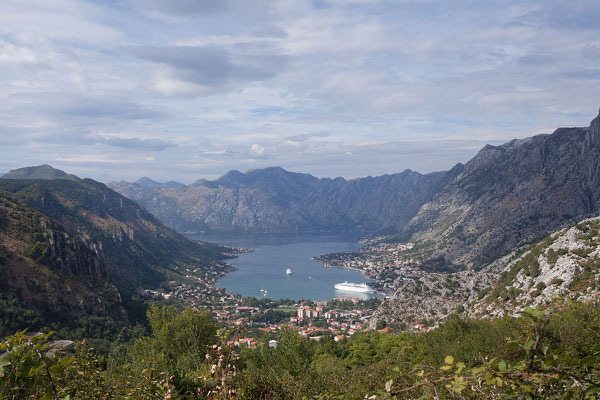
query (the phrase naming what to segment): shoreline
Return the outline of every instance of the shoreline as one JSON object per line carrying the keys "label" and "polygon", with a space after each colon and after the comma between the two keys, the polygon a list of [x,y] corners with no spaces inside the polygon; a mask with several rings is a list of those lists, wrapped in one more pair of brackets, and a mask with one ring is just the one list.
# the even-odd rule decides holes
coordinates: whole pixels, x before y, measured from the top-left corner
{"label": "shoreline", "polygon": [[[323,286],[323,290],[312,288],[307,288],[306,293],[302,289],[298,295],[294,292],[286,293],[281,293],[280,289],[268,294],[274,295],[273,299],[286,298],[290,298],[318,300],[328,299],[330,300],[339,296],[352,296],[351,292],[343,292],[339,293],[334,287],[336,283],[347,281],[361,282],[368,281],[372,282],[374,293],[367,294],[370,297],[384,297],[389,294],[378,289],[382,282],[378,280],[369,279],[365,274],[363,270],[356,268],[346,268],[346,271],[335,272],[322,275],[324,277],[318,287]],[[226,292],[237,296],[262,298],[261,293],[254,293],[253,287],[247,288],[242,284],[232,283],[227,280],[229,276],[229,272],[234,272],[244,268],[236,265],[234,260],[241,254],[254,252],[259,250],[245,247],[246,243],[243,241],[237,240],[234,245],[217,243],[227,249],[227,256],[232,259],[233,263],[224,268],[218,278],[211,282],[211,286],[219,290],[225,290]],[[315,274],[313,268],[320,269],[324,267],[330,268],[334,266],[324,265],[322,261],[318,259],[322,254],[327,254],[329,247],[320,247],[305,250],[315,255],[308,257],[311,268],[298,262],[296,254],[288,260],[285,255],[277,260],[284,266],[289,265],[296,271],[291,275],[303,278],[307,275]],[[347,252],[357,251],[364,245],[362,242],[364,238],[355,237],[348,241]],[[256,270],[258,274],[264,268],[269,274],[269,270],[275,265],[267,259],[262,260],[264,265]],[[360,277],[345,273],[344,272],[348,271],[356,272],[360,273]],[[244,274],[253,273],[244,269]],[[271,288],[277,288],[272,282]],[[353,293],[361,296],[365,293]],[[300,281],[297,282],[301,285],[306,285]],[[303,241],[297,243],[302,246]],[[333,242],[339,241],[336,237]],[[226,279],[227,282],[219,283]],[[325,282],[331,283],[331,285],[325,284]],[[343,268],[335,266],[341,270]],[[273,273],[278,272],[273,269]],[[345,236],[346,232],[341,234]],[[205,240],[211,238],[202,238]]]}

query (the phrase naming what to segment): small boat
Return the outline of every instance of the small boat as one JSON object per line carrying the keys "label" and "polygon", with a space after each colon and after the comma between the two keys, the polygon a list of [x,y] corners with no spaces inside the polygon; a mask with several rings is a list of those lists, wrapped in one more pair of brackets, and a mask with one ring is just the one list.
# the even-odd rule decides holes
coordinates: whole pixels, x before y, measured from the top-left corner
{"label": "small boat", "polygon": [[292,272],[291,268],[287,268],[286,271],[286,275],[291,275],[292,273]]}

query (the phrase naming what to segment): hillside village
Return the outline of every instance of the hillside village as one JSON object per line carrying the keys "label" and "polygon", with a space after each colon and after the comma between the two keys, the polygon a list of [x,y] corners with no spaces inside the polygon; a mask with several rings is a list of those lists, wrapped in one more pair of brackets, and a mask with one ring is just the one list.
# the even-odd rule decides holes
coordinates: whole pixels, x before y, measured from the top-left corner
{"label": "hillside village", "polygon": [[356,269],[375,282],[371,284],[382,293],[392,293],[402,282],[404,278],[416,279],[424,275],[420,267],[422,258],[410,251],[414,249],[414,243],[383,243],[384,237],[376,237],[362,240],[363,246],[359,251],[344,253],[335,253],[318,256],[314,258],[324,263],[324,267]]}
{"label": "hillside village", "polygon": [[[244,298],[220,288],[204,284],[199,277],[195,283],[185,283],[169,282],[172,286],[159,290],[143,290],[140,294],[149,299],[177,303],[196,308],[207,308],[218,322],[224,326],[235,329],[240,332],[245,331],[244,335],[238,335],[230,344],[254,346],[264,336],[275,337],[283,329],[292,328],[297,330],[302,336],[317,340],[326,335],[333,335],[336,341],[342,340],[368,327],[368,320],[383,299],[379,296],[366,300],[353,297],[338,297],[328,301],[305,301],[258,299],[252,297]],[[391,328],[383,328],[382,332],[387,332]]]}

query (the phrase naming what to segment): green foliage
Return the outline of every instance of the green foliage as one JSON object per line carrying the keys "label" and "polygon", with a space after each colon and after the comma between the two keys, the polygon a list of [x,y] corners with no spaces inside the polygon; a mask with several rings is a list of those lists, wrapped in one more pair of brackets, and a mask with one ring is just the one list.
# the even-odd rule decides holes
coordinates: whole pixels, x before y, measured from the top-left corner
{"label": "green foliage", "polygon": [[0,398],[13,399],[39,398],[43,400],[50,399],[69,399],[67,386],[65,380],[64,371],[73,360],[72,357],[59,355],[51,346],[48,339],[53,333],[28,336],[22,330],[0,344],[0,351],[7,351],[0,359]]}
{"label": "green foliage", "polygon": [[108,399],[321,399],[462,398],[533,399],[598,398],[600,386],[600,305],[572,303],[548,312],[526,308],[522,317],[493,320],[471,320],[454,315],[435,329],[425,333],[392,335],[375,332],[362,332],[339,342],[327,337],[317,342],[302,337],[292,329],[284,330],[275,349],[263,342],[254,349],[243,347],[238,358],[234,352],[223,344],[234,332],[221,331],[215,335],[214,322],[202,311],[152,307],[148,312],[153,334],[138,341],[132,346],[118,337],[108,355],[100,357],[88,348],[79,345],[68,353],[59,349],[50,352],[49,334],[31,338],[20,332],[1,343],[0,352],[9,351],[0,357],[0,398],[15,399],[63,398]]}
{"label": "green foliage", "polygon": [[33,329],[39,329],[46,326],[45,321],[39,314],[29,309],[15,298],[6,297],[0,294],[0,336],[6,336],[29,327]]}
{"label": "green foliage", "polygon": [[199,371],[205,365],[205,356],[209,350],[209,346],[216,343],[216,337],[217,327],[207,310],[196,310],[189,307],[182,311],[173,306],[160,307],[152,306],[148,311],[148,320],[150,324],[153,336],[140,339],[135,343],[132,353],[138,364],[145,368],[153,367],[172,375],[183,377]]}
{"label": "green foliage", "polygon": [[30,243],[26,246],[24,250],[24,254],[40,264],[48,264],[50,260],[51,253],[50,244],[47,238],[44,237],[42,233],[37,232],[31,235]]}

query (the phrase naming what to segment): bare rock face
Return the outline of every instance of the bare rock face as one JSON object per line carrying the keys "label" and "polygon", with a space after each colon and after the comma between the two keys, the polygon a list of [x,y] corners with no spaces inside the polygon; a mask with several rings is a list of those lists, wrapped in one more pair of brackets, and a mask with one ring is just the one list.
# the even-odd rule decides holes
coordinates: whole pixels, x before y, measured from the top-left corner
{"label": "bare rock face", "polygon": [[180,231],[191,232],[206,230],[263,232],[374,231],[398,232],[417,212],[421,205],[429,201],[461,171],[463,165],[459,164],[452,171],[432,173],[425,175],[409,170],[397,174],[348,180],[342,178],[330,179],[319,179],[307,174],[292,173],[278,167],[245,172],[231,171],[215,181],[201,180],[191,185],[171,188],[159,187],[143,187],[137,183],[111,182],[108,186],[141,204],[170,226]]}
{"label": "bare rock face", "polygon": [[578,224],[555,233],[532,246],[517,258],[508,264],[500,275],[497,283],[493,285],[485,296],[478,298],[470,298],[471,304],[467,312],[473,317],[494,317],[508,315],[517,316],[527,306],[534,308],[549,304],[559,298],[565,300],[596,300],[600,293],[600,216],[581,221]]}
{"label": "bare rock face", "polygon": [[71,235],[59,224],[45,216],[29,208],[19,204],[0,194],[0,293],[5,297],[14,297],[31,308],[48,316],[56,315],[63,319],[75,318],[87,315],[110,317],[116,320],[127,321],[127,314],[121,303],[120,294],[111,282],[109,267],[96,252],[81,240]]}
{"label": "bare rock face", "polygon": [[498,275],[492,271],[475,271],[469,270],[449,274],[441,273],[433,273],[427,274],[420,279],[406,279],[402,282],[400,287],[391,298],[385,300],[375,312],[369,324],[372,329],[376,328],[377,322],[414,324],[424,321],[432,321],[436,323],[445,318],[450,314],[456,311],[458,307],[465,305],[467,300],[477,294],[481,290],[495,283]]}
{"label": "bare rock face", "polygon": [[514,140],[500,146],[486,146],[470,161],[466,164],[463,171],[430,202],[424,205],[404,229],[404,236],[417,243],[432,241],[441,242],[432,257],[443,256],[449,263],[479,269],[519,245],[548,234],[559,228],[600,210],[600,115],[586,128],[560,128],[550,135],[540,135],[522,140]]}

